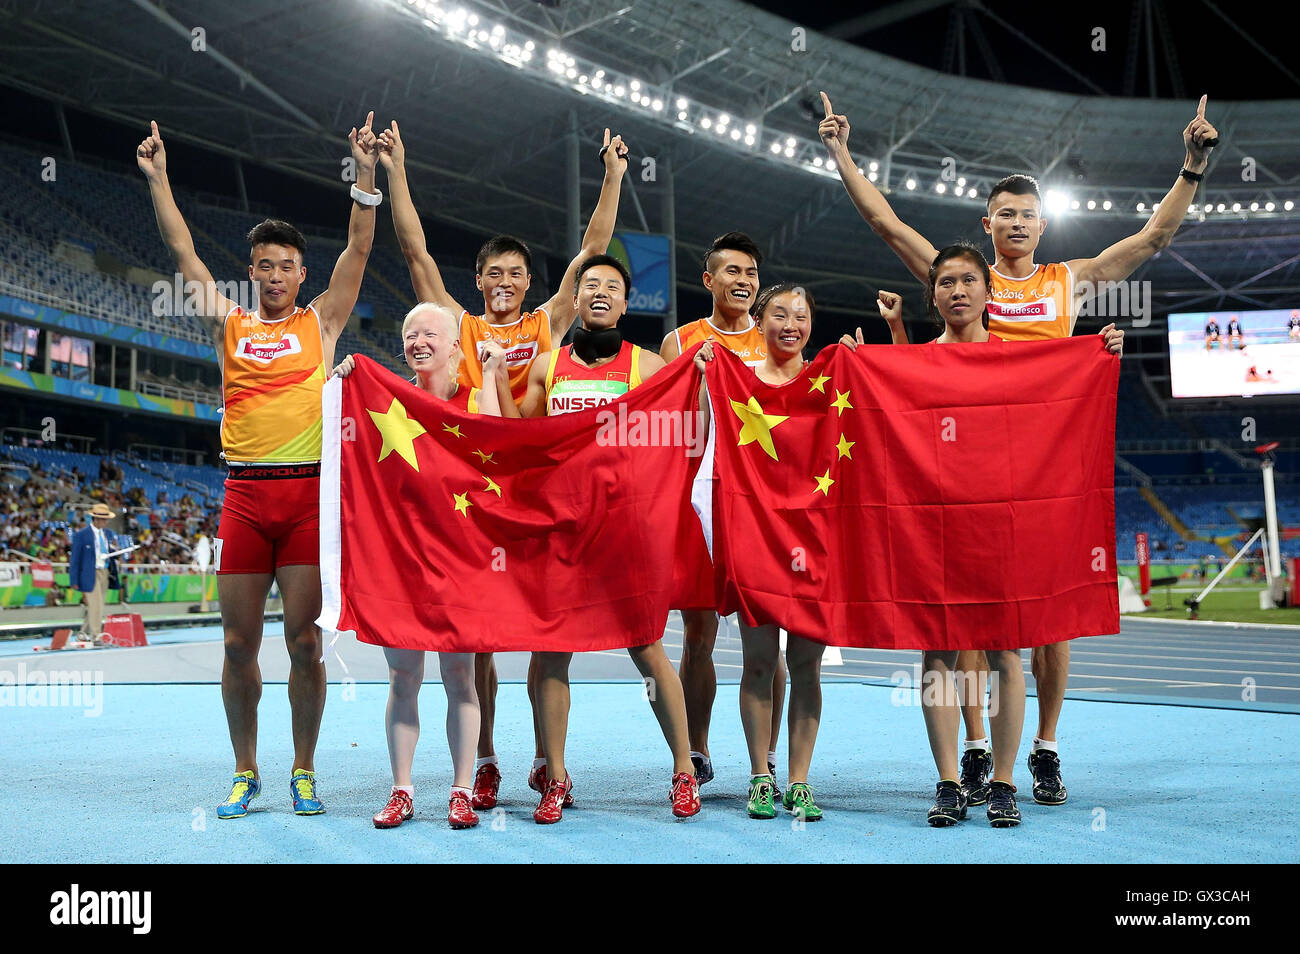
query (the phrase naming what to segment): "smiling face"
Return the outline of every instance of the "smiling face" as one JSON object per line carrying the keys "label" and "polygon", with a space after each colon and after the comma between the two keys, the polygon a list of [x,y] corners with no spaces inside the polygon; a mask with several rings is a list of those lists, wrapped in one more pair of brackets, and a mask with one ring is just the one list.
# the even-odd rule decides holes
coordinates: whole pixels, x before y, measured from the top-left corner
{"label": "smiling face", "polygon": [[801,354],[807,343],[811,330],[812,314],[805,296],[797,290],[778,293],[765,306],[763,312],[757,319],[768,353],[778,360]]}
{"label": "smiling face", "polygon": [[933,293],[935,306],[948,328],[956,332],[967,327],[970,323],[982,321],[988,294],[988,288],[981,268],[971,257],[960,255],[942,262],[935,273]]}
{"label": "smiling face", "polygon": [[733,249],[723,249],[714,253],[710,262],[711,270],[704,273],[703,278],[704,285],[712,292],[716,311],[737,322],[746,316],[759,290],[759,277],[757,264],[749,254]]}
{"label": "smiling face", "polygon": [[417,373],[431,374],[442,368],[449,375],[455,374],[462,356],[457,322],[450,312],[438,306],[425,303],[418,306],[407,315],[403,325],[403,343],[405,359],[409,367]]}
{"label": "smiling face", "polygon": [[292,246],[269,243],[264,243],[252,247],[249,277],[256,284],[259,300],[259,306],[263,312],[281,310],[295,301],[301,284],[305,279],[305,269],[300,251]]}
{"label": "smiling face", "polygon": [[509,252],[487,258],[481,271],[475,282],[483,294],[489,314],[506,315],[521,308],[526,291],[530,288],[531,278],[524,256],[516,252]]}
{"label": "smiling face", "polygon": [[995,251],[999,257],[1014,258],[1032,256],[1046,227],[1046,223],[1041,214],[1041,204],[1037,196],[1030,194],[1020,194],[1004,191],[991,197],[989,213],[982,221],[986,233],[992,236]]}
{"label": "smiling face", "polygon": [[618,270],[608,265],[594,265],[582,273],[575,295],[575,306],[584,326],[591,330],[614,327],[627,310],[626,292],[623,277]]}

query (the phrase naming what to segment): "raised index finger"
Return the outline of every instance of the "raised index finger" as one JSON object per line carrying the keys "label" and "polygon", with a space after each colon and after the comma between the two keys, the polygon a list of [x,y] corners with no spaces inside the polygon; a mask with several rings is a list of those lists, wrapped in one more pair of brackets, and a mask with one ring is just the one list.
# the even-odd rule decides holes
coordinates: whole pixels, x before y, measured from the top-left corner
{"label": "raised index finger", "polygon": [[610,131],[608,127],[604,128],[603,141],[603,146],[607,146],[610,145]]}
{"label": "raised index finger", "polygon": [[832,106],[827,94],[823,90],[820,93],[825,112],[825,117],[829,118],[833,116],[833,111]]}
{"label": "raised index finger", "polygon": [[1197,110],[1197,118],[1204,119],[1205,115],[1205,110],[1208,98],[1208,94],[1204,94],[1200,99]]}

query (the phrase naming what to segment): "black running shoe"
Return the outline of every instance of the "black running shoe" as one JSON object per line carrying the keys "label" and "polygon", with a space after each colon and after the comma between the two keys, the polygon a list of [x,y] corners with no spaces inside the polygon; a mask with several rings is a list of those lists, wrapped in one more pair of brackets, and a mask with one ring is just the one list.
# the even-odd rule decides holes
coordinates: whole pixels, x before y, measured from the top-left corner
{"label": "black running shoe", "polygon": [[927,820],[932,827],[946,827],[966,818],[967,810],[967,798],[958,783],[950,780],[941,780],[936,787],[936,801],[928,813]]}
{"label": "black running shoe", "polygon": [[988,799],[989,788],[988,780],[993,768],[992,754],[985,749],[966,750],[961,759],[960,787],[967,796],[969,805],[973,807],[985,804]]}
{"label": "black running shoe", "polygon": [[692,754],[691,759],[693,764],[694,772],[697,784],[701,786],[714,779],[714,771],[712,767],[711,760],[693,755]]}
{"label": "black running shoe", "polygon": [[1021,823],[1021,816],[1015,796],[1015,786],[1004,782],[994,781],[988,787],[987,807],[986,814],[991,826],[995,828],[1015,827]]}
{"label": "black running shoe", "polygon": [[1028,766],[1033,778],[1033,796],[1036,803],[1047,805],[1063,805],[1067,799],[1067,792],[1061,778],[1059,757],[1056,752],[1044,749],[1032,752],[1028,758]]}

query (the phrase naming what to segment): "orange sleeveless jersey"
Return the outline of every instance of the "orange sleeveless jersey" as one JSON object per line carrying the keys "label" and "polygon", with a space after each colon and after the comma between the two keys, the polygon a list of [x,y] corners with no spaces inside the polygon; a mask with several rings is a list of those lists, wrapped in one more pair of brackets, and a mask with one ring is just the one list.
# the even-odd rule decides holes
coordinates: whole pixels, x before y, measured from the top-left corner
{"label": "orange sleeveless jersey", "polygon": [[483,377],[479,348],[481,342],[494,338],[502,343],[507,353],[506,359],[512,395],[517,402],[522,400],[527,391],[527,380],[532,361],[540,354],[551,350],[550,316],[543,308],[523,313],[517,321],[507,325],[493,325],[488,323],[483,315],[472,315],[466,311],[462,313],[460,324],[460,339],[463,355],[458,380],[465,386],[482,387]]}
{"label": "orange sleeveless jersey", "polygon": [[1073,313],[1074,277],[1065,263],[1039,265],[1029,277],[1022,279],[1010,278],[992,269],[992,295],[987,304],[990,321],[990,329],[1006,340],[1037,340],[1069,337],[1072,333]]}
{"label": "orange sleeveless jersey", "polygon": [[225,460],[237,463],[302,463],[320,461],[322,440],[321,394],[328,375],[324,359],[320,318],[309,304],[274,322],[237,307],[224,320],[224,344],[222,368],[224,410],[220,427]]}
{"label": "orange sleeveless jersey", "polygon": [[707,317],[675,329],[680,353],[684,354],[699,343],[711,339],[736,354],[747,366],[755,366],[763,363],[766,356],[765,342],[751,316],[749,327],[739,332],[724,331],[714,326]]}

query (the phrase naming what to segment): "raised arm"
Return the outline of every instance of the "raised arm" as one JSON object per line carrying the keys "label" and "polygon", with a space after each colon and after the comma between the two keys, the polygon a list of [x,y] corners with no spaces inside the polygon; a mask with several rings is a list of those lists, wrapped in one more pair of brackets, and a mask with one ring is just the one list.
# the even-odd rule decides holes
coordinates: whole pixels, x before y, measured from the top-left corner
{"label": "raised arm", "polygon": [[211,273],[196,253],[192,236],[176,203],[167,178],[165,148],[156,122],[151,122],[151,134],[137,147],[137,163],[147,180],[160,234],[187,285],[192,282],[201,286],[200,318],[211,334],[220,356],[223,319],[237,304],[217,292]]}
{"label": "raised arm", "polygon": [[[1169,246],[1195,195],[1198,184],[1180,174],[1151,217],[1140,231],[1110,246],[1095,258],[1074,260],[1068,263],[1076,279],[1076,304],[1092,297],[1097,283],[1122,281],[1157,252]],[[1217,139],[1218,133],[1205,118],[1207,96],[1202,96],[1195,115],[1182,133],[1186,151],[1183,168],[1199,179],[1207,166],[1211,148],[1202,144],[1208,139]]]}
{"label": "raised arm", "polygon": [[544,416],[546,412],[546,374],[549,367],[551,352],[547,352],[538,356],[530,366],[526,392],[518,405],[519,415],[525,418]]}
{"label": "raised arm", "polygon": [[628,151],[620,136],[611,137],[607,127],[604,131],[604,147],[602,158],[605,170],[600,195],[583,238],[581,251],[570,263],[556,292],[543,307],[549,315],[552,341],[558,343],[565,335],[576,317],[574,305],[574,287],[578,269],[586,259],[606,252],[615,228],[623,175],[626,171]]}
{"label": "raised arm", "polygon": [[390,192],[389,196],[395,229],[403,255],[408,265],[414,291],[419,301],[435,302],[451,310],[454,315],[460,316],[464,310],[447,291],[436,263],[427,250],[425,235],[411,196],[404,163],[404,147],[396,121],[392,121],[390,128],[379,135],[379,160],[387,173]]}
{"label": "raised arm", "polygon": [[882,193],[860,172],[847,147],[850,126],[846,115],[834,114],[827,94],[822,91],[821,96],[826,115],[819,126],[819,133],[850,197],[859,212],[874,232],[882,238],[917,278],[923,283],[927,281],[929,268],[938,251],[917,231],[904,223],[898,217]]}
{"label": "raised arm", "polygon": [[[362,204],[353,198],[348,233],[348,244],[336,262],[328,288],[312,302],[321,318],[323,332],[331,348],[342,332],[355,306],[374,238],[376,215],[376,206]],[[362,129],[353,128],[349,134],[349,141],[357,172],[356,186],[360,191],[375,195],[375,164],[377,160],[376,138],[372,130],[373,114],[371,110]]]}

